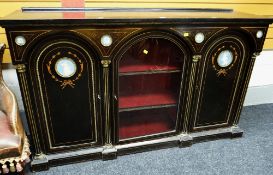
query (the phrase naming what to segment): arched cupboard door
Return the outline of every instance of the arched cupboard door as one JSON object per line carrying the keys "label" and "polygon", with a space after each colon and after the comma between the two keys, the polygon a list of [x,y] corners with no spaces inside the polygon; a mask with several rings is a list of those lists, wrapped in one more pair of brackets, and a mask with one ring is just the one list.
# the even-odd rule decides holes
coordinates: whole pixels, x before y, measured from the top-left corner
{"label": "arched cupboard door", "polygon": [[29,68],[31,80],[34,88],[36,105],[40,107],[36,117],[38,118],[43,133],[43,137],[47,137],[45,145],[45,149],[48,153],[81,147],[90,147],[101,144],[100,127],[99,106],[98,98],[99,92],[99,62],[95,54],[89,46],[78,38],[62,34],[55,34],[52,36],[48,36],[46,40],[41,41],[34,49],[35,51],[31,54],[29,62]]}
{"label": "arched cupboard door", "polygon": [[114,108],[115,116],[116,130],[115,132],[117,136],[116,143],[126,143],[147,138],[151,138],[160,137],[166,135],[173,135],[179,132],[184,109],[185,89],[186,76],[188,69],[190,53],[185,44],[174,35],[167,32],[153,31],[141,33],[127,41],[114,59],[114,99]]}
{"label": "arched cupboard door", "polygon": [[241,91],[245,77],[243,76],[250,61],[249,47],[250,47],[246,37],[238,32],[231,32],[221,36],[215,37],[211,43],[206,49],[202,58],[199,71],[199,75],[197,82],[198,87],[195,98],[195,105],[193,110],[191,130],[195,131],[213,128],[232,126],[237,111],[239,101],[241,97]]}

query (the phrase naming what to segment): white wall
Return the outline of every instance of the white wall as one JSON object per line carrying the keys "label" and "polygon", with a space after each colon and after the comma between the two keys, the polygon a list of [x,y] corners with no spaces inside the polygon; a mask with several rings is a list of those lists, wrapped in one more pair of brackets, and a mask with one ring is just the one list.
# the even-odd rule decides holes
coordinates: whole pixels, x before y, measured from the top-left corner
{"label": "white wall", "polygon": [[[268,103],[273,103],[273,50],[269,50],[267,51],[263,51],[260,56],[257,57],[256,60],[250,82],[245,101],[244,106],[250,105],[254,105]],[[16,94],[19,105],[20,110],[23,110],[23,105],[16,74],[16,71],[13,69],[7,69],[9,70],[4,70],[3,73],[4,79],[7,84],[15,93]]]}
{"label": "white wall", "polygon": [[257,57],[256,60],[251,78],[249,86],[251,87],[258,86],[273,85],[273,50],[266,50],[262,52],[261,52],[260,56]]}
{"label": "white wall", "polygon": [[260,53],[262,54],[256,58],[256,60],[252,74],[247,93],[246,98],[244,104],[245,106],[250,105],[255,105],[269,103],[273,103],[273,50],[266,50]]}

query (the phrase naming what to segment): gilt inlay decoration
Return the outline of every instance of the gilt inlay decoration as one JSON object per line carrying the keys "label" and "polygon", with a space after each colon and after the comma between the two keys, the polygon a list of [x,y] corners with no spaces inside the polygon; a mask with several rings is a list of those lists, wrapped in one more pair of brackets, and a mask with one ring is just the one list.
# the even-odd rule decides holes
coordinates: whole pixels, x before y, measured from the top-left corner
{"label": "gilt inlay decoration", "polygon": [[74,61],[77,67],[78,64],[80,68],[73,76],[67,78],[63,77],[62,77],[56,72],[54,63],[55,63],[62,57],[61,52],[58,52],[52,56],[50,60],[46,65],[48,72],[55,81],[60,83],[60,87],[63,89],[64,89],[68,86],[72,88],[74,88],[76,81],[79,80],[82,75],[84,65],[83,64],[82,60],[79,59],[77,55],[69,51],[70,52],[66,52],[72,57],[70,59]]}

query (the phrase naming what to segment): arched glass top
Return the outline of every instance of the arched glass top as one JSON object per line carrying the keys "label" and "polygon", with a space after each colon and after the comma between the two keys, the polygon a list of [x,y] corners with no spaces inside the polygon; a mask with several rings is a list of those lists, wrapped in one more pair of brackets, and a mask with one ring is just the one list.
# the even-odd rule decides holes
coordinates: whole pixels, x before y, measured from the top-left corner
{"label": "arched glass top", "polygon": [[182,51],[172,42],[166,39],[154,38],[149,38],[138,42],[129,48],[124,54],[120,61],[120,65],[119,70],[120,73],[139,72],[149,72],[166,71],[177,70],[181,69],[182,64],[184,56]]}

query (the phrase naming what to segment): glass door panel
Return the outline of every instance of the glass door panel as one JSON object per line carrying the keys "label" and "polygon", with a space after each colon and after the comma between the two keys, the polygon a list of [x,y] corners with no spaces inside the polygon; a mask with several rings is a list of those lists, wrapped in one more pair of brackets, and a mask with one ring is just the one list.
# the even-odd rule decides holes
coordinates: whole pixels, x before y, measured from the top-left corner
{"label": "glass door panel", "polygon": [[147,109],[132,111],[125,111],[120,113],[120,124],[121,126],[119,130],[119,139],[123,139],[142,136],[160,133],[174,130],[176,122],[176,106],[170,106],[172,107],[160,108],[155,108]]}
{"label": "glass door panel", "polygon": [[180,70],[183,59],[183,55],[181,51],[175,44],[168,40],[164,39],[151,38],[149,39],[143,40],[134,45],[125,53],[120,61],[119,73],[122,75],[128,73],[154,72],[167,71],[176,70]]}
{"label": "glass door panel", "polygon": [[127,109],[145,107],[163,105],[176,105],[178,100],[180,83],[180,77],[181,77],[180,73],[163,73],[161,74],[135,75],[133,76],[121,76],[119,79],[120,83],[119,90],[119,106],[120,112]]}
{"label": "glass door panel", "polygon": [[177,118],[177,110],[179,102],[179,97],[184,56],[183,52],[173,43],[167,39],[155,38],[150,38],[141,41],[130,47],[123,55],[119,63],[119,140],[168,132],[176,130],[175,129]]}

